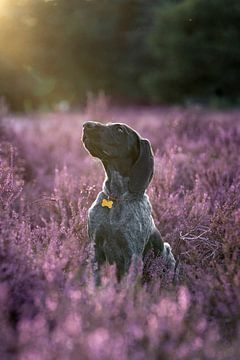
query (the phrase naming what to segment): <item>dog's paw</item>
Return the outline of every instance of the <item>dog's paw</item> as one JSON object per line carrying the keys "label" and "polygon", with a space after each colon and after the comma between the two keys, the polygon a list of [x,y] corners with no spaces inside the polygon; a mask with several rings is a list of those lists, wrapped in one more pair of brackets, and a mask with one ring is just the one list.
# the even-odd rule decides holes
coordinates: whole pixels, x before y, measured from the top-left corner
{"label": "dog's paw", "polygon": [[164,242],[164,248],[162,254],[164,261],[165,265],[171,270],[173,270],[175,269],[176,261],[172,252],[172,250],[170,244],[166,242]]}

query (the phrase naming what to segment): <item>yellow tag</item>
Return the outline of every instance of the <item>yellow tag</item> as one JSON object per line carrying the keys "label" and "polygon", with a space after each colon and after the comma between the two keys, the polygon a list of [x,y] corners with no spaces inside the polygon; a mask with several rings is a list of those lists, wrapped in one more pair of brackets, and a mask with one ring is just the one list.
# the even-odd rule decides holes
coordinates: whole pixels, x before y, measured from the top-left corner
{"label": "yellow tag", "polygon": [[109,209],[112,208],[113,202],[113,201],[105,199],[103,199],[101,204],[103,208],[104,206],[105,208],[105,206],[109,208]]}

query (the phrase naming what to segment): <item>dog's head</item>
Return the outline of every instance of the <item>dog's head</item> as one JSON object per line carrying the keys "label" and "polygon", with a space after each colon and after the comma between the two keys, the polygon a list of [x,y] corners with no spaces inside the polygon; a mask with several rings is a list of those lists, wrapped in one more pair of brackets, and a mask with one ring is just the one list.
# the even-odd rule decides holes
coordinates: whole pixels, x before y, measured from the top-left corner
{"label": "dog's head", "polygon": [[121,175],[129,177],[129,191],[133,193],[143,192],[148,186],[153,176],[153,166],[154,168],[153,153],[149,141],[141,138],[139,134],[130,127],[124,124],[117,123],[113,123],[105,125],[97,122],[90,121],[83,124],[83,134],[82,139],[86,149],[88,150],[91,155],[98,158],[102,161],[107,173],[108,173],[113,169],[117,170]]}

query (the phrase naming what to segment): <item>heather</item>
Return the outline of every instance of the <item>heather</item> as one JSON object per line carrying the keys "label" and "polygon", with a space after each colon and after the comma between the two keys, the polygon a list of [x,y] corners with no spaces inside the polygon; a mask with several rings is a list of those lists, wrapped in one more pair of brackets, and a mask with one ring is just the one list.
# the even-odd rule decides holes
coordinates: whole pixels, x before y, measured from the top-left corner
{"label": "heather", "polygon": [[[111,108],[100,103],[90,105],[83,112],[42,115],[15,116],[7,113],[2,106],[0,128],[0,359],[144,359],[179,360],[206,359],[235,360],[239,358],[240,278],[240,176],[239,161],[240,139],[240,111],[216,112],[199,108]],[[150,254],[144,266],[148,269],[148,282],[143,285],[140,273],[143,265],[139,263],[139,275],[132,269],[119,285],[116,280],[114,266],[104,266],[101,287],[95,287],[91,266],[92,248],[87,235],[87,210],[100,190],[104,176],[101,164],[87,154],[81,143],[82,122],[93,119],[105,122],[113,121],[127,123],[151,141],[155,154],[155,175],[148,192],[153,208],[154,219],[165,241],[170,243],[177,260],[177,273],[175,277],[165,269],[160,259],[153,259]]]}

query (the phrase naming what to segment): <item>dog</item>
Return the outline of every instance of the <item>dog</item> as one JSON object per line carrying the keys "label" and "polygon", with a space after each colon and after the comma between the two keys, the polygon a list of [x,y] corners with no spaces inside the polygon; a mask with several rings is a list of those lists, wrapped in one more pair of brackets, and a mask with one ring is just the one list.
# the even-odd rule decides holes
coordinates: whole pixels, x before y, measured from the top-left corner
{"label": "dog", "polygon": [[100,284],[100,268],[106,261],[110,264],[116,264],[116,274],[118,281],[127,273],[133,260],[144,256],[151,248],[156,256],[162,256],[167,266],[173,270],[175,266],[175,260],[169,244],[163,241],[159,231],[156,227],[152,215],[152,210],[148,195],[145,192],[151,181],[154,169],[154,158],[152,149],[149,141],[142,138],[137,132],[127,125],[120,123],[103,124],[98,122],[88,121],[83,124],[83,131],[82,140],[85,147],[91,156],[101,159],[106,175],[102,190],[88,211],[88,235],[94,246],[93,270],[96,284]]}

